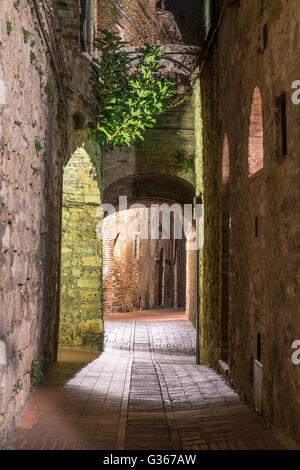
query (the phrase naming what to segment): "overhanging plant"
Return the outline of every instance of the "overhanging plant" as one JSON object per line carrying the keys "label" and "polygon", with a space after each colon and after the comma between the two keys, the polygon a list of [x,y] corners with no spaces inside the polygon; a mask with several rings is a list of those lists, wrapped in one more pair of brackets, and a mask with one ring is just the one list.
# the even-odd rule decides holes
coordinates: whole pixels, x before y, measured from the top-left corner
{"label": "overhanging plant", "polygon": [[148,128],[152,128],[156,121],[156,116],[163,113],[174,100],[177,93],[177,80],[171,76],[162,74],[164,67],[161,62],[164,56],[164,52],[154,45],[147,44],[137,49],[134,59],[124,49],[127,44],[118,36],[105,30],[99,30],[101,36],[95,40],[95,46],[101,53],[101,59],[93,59],[91,82],[93,94],[93,100],[96,109],[95,118],[90,124],[92,131],[96,135],[96,139],[101,146],[107,147],[125,144],[129,145],[139,138],[143,140],[143,133]]}

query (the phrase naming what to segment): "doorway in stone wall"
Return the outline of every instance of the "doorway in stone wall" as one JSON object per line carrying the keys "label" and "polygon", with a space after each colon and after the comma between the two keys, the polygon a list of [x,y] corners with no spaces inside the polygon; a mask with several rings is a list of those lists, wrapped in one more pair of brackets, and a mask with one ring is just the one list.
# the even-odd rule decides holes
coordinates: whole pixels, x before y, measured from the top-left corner
{"label": "doorway in stone wall", "polygon": [[103,340],[104,336],[102,306],[102,245],[96,231],[101,217],[99,209],[101,202],[96,172],[89,155],[84,147],[79,147],[72,155],[64,169],[63,178],[61,257],[60,306],[58,345],[59,350],[58,359],[64,350],[64,356],[77,355],[69,351],[82,351],[97,352],[103,350]]}
{"label": "doorway in stone wall", "polygon": [[[196,251],[188,251],[187,247],[194,238],[194,226],[187,234],[182,226],[181,237],[178,233],[178,214],[183,214],[184,204],[193,204],[194,187],[189,183],[179,178],[166,175],[147,174],[128,177],[122,179],[104,190],[104,203],[110,205],[111,209],[105,215],[103,223],[103,303],[104,315],[111,315],[119,313],[165,309],[182,310],[195,327],[196,320]],[[128,206],[119,208],[119,196],[126,197]]]}
{"label": "doorway in stone wall", "polygon": [[[172,203],[159,200],[140,200],[131,205],[127,210],[118,211],[105,217],[103,225],[103,302],[104,314],[109,314],[121,312],[139,311],[164,308],[169,309],[184,309],[186,301],[186,242],[184,233],[182,239],[175,240],[175,232],[172,226],[174,219],[172,212],[168,213]],[[171,223],[171,227],[162,228],[161,218]],[[155,234],[155,218],[158,222],[158,230]]]}

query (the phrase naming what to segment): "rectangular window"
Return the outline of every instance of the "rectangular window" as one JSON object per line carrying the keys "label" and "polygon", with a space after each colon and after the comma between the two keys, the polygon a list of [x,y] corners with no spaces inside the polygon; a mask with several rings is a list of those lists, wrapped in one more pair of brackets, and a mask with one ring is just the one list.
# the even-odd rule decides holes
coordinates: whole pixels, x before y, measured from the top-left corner
{"label": "rectangular window", "polygon": [[265,51],[268,46],[268,24],[266,23],[263,28],[263,51]]}
{"label": "rectangular window", "polygon": [[259,218],[257,215],[255,218],[255,235],[257,239],[259,236]]}
{"label": "rectangular window", "polygon": [[92,0],[88,0],[88,8],[87,27],[87,39],[88,51],[91,52],[92,48]]}
{"label": "rectangular window", "polygon": [[95,30],[93,18],[93,7],[92,0],[80,0],[80,34],[79,34],[81,50],[84,51],[92,51],[93,42],[95,38]]}
{"label": "rectangular window", "polygon": [[206,38],[210,30],[212,23],[212,4],[211,0],[205,0],[204,3],[204,16],[205,28]]}
{"label": "rectangular window", "polygon": [[81,49],[82,51],[86,51],[86,45],[85,28],[87,13],[87,7],[86,0],[80,0],[80,43]]}
{"label": "rectangular window", "polygon": [[287,108],[286,93],[284,92],[277,98],[276,103],[276,119],[277,153],[277,157],[279,160],[286,156],[288,151],[287,144]]}
{"label": "rectangular window", "polygon": [[261,334],[259,333],[257,333],[257,361],[261,363]]}

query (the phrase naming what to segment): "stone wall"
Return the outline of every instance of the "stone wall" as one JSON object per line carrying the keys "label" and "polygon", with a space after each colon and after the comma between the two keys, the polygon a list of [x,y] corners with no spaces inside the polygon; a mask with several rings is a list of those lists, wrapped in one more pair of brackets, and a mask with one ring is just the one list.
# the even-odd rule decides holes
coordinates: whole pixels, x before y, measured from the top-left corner
{"label": "stone wall", "polygon": [[4,446],[27,399],[30,391],[30,373],[32,361],[41,356],[51,358],[52,352],[49,348],[49,343],[53,343],[56,300],[57,250],[59,235],[57,220],[53,214],[59,214],[60,168],[59,156],[60,138],[56,117],[57,107],[54,78],[50,67],[48,51],[28,1],[21,0],[17,2],[1,2],[0,23],[0,145],[1,149],[0,166],[0,248],[1,252],[0,283],[0,338],[7,357],[0,359],[0,447]]}
{"label": "stone wall", "polygon": [[[45,22],[42,29],[31,1],[20,0],[15,2],[6,2],[1,6],[0,21],[0,97],[1,159],[0,170],[1,192],[1,220],[0,233],[1,267],[0,275],[1,281],[0,299],[1,305],[0,330],[0,341],[2,354],[0,360],[0,447],[5,447],[30,393],[30,372],[32,361],[41,357],[40,365],[42,369],[44,360],[55,360],[57,349],[59,313],[61,207],[62,185],[62,169],[76,149],[84,143],[95,168],[99,185],[101,180],[101,153],[97,145],[87,134],[86,127],[90,111],[88,73],[89,61],[80,51],[78,40],[79,20],[77,16],[79,10],[77,1],[59,2],[64,4],[62,10],[58,9],[59,20],[57,24],[60,43],[52,37],[56,53],[60,60],[61,81],[65,78],[67,85],[61,94],[57,87],[53,64],[45,38],[49,32]],[[66,12],[66,4],[71,10]]]}
{"label": "stone wall", "polygon": [[93,51],[93,41],[97,37],[99,28],[107,29],[116,33],[125,41],[134,46],[140,45],[146,42],[153,44],[177,44],[181,42],[181,36],[173,16],[170,12],[162,10],[157,8],[154,0],[140,1],[142,0],[119,0],[117,3],[110,0],[92,0],[89,9],[89,0],[69,0],[61,1],[57,0],[57,7],[58,15],[60,19],[59,24],[60,34],[65,46],[70,50],[76,51],[78,47],[83,51]]}
{"label": "stone wall", "polygon": [[[0,319],[0,350],[5,352],[0,365],[0,447],[5,446],[29,394],[31,361],[42,355],[51,360],[56,358],[60,317],[60,286],[66,287],[66,291],[62,291],[62,307],[65,306],[67,286],[60,278],[62,171],[77,148],[84,145],[96,172],[98,187],[102,188],[102,155],[98,146],[87,132],[87,123],[91,114],[89,79],[89,54],[83,54],[79,38],[81,12],[79,0],[55,1],[54,26],[50,32],[43,13],[44,3],[37,2],[44,20],[40,25],[33,1],[2,2],[0,15],[0,117],[1,119],[1,312],[4,312]],[[100,288],[97,295],[84,289],[87,304],[81,304],[77,295],[78,305],[88,321],[94,319],[95,305],[98,304]],[[162,172],[168,173],[168,166],[172,167],[176,145],[167,136],[178,132],[178,129],[165,130],[162,124],[162,134],[166,136],[164,147],[170,149],[168,164],[161,165]],[[64,212],[64,217],[79,228],[78,220],[82,209],[70,207]],[[83,323],[75,334],[76,343],[90,341],[89,328]],[[137,172],[149,171],[153,166],[154,157],[144,165],[142,161],[146,154],[144,150],[137,150],[141,156]],[[97,278],[100,267],[93,267],[80,250],[80,262],[87,262],[94,280]],[[182,141],[189,142],[194,138],[189,126],[182,125]],[[62,308],[61,333],[71,319],[67,311]],[[101,310],[97,311],[97,335],[102,333]],[[93,25],[96,24],[97,2],[93,2]],[[60,82],[65,83],[59,91],[55,81],[60,73]],[[94,233],[88,224],[95,255]],[[70,331],[60,337],[66,345]],[[49,44],[55,53],[55,62],[48,49]],[[71,285],[76,277],[77,271],[72,272]],[[157,161],[162,160],[158,150],[155,154]],[[66,257],[63,260],[73,265],[73,260]],[[186,178],[191,181],[192,173]],[[172,172],[178,174],[174,166]]]}
{"label": "stone wall", "polygon": [[218,366],[219,355],[220,327],[219,256],[220,245],[219,228],[220,207],[218,193],[219,156],[217,146],[218,141],[216,131],[216,113],[213,97],[215,93],[215,86],[213,66],[210,57],[207,65],[202,72],[201,81],[197,80],[195,87],[195,155],[196,177],[196,194],[204,206],[203,223],[200,228],[204,233],[202,235],[204,242],[198,254],[199,262],[199,308],[198,313],[199,317],[200,345],[200,361],[214,367]]}
{"label": "stone wall", "polygon": [[[221,354],[221,311],[222,299],[221,254],[222,226],[221,220],[222,160],[224,136],[228,137],[229,159],[229,355],[230,378],[235,388],[248,403],[254,404],[254,358],[262,364],[262,403],[264,419],[272,425],[277,436],[286,446],[299,448],[300,435],[299,366],[292,365],[292,342],[300,337],[299,307],[299,193],[298,128],[300,107],[291,102],[292,83],[300,77],[300,66],[298,58],[300,13],[297,2],[278,0],[254,1],[248,2],[232,2],[232,7],[225,10],[223,20],[202,72],[200,87],[197,92],[202,99],[201,108],[198,101],[197,146],[201,156],[197,158],[197,188],[203,192],[205,208],[205,243],[201,258],[201,291],[200,295],[201,349],[201,361],[217,367]],[[281,131],[277,100],[286,92],[287,154],[282,155]],[[248,160],[253,135],[257,146],[263,135],[263,168],[259,164],[253,172]],[[262,102],[262,131],[254,92],[258,87]]]}
{"label": "stone wall", "polygon": [[101,220],[101,214],[98,208],[101,202],[96,173],[89,156],[84,148],[78,148],[74,153],[64,169],[63,184],[62,240],[61,271],[60,322],[59,342],[60,346],[67,347],[85,348],[102,350],[103,342],[102,297],[102,274],[101,270],[102,264],[102,244],[96,233],[97,227]]}
{"label": "stone wall", "polygon": [[148,0],[144,1],[138,0],[121,0],[117,2],[112,2],[108,0],[102,0],[99,5],[98,16],[98,23],[101,27],[117,32],[123,40],[127,41],[132,45],[139,45],[147,42],[151,44],[168,44],[181,41],[181,35],[178,29],[173,16],[170,12],[161,10],[157,8],[155,0]]}

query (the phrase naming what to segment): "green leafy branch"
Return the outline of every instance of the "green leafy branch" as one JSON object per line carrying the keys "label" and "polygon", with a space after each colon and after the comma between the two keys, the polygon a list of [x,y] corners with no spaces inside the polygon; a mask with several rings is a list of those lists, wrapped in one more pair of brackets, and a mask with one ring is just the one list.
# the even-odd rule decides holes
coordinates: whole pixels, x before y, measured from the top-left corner
{"label": "green leafy branch", "polygon": [[91,130],[96,134],[96,138],[101,146],[119,146],[125,143],[129,145],[138,139],[143,139],[143,134],[147,128],[152,128],[156,121],[155,117],[163,113],[176,97],[178,87],[176,78],[161,74],[164,67],[161,63],[165,53],[154,45],[146,44],[137,50],[137,58],[131,58],[124,49],[127,43],[123,42],[120,37],[105,30],[99,30],[102,36],[95,40],[95,46],[101,53],[101,60],[93,59],[91,82],[93,93],[93,101],[96,107],[95,122],[90,123]]}
{"label": "green leafy branch", "polygon": [[13,392],[17,394],[22,390],[23,390],[23,384],[21,380],[19,378],[15,383],[13,387]]}
{"label": "green leafy branch", "polygon": [[44,378],[44,374],[42,370],[41,369],[40,364],[43,359],[43,355],[38,358],[33,360],[31,366],[30,373],[30,377],[31,385],[34,387],[38,385],[43,379]]}

